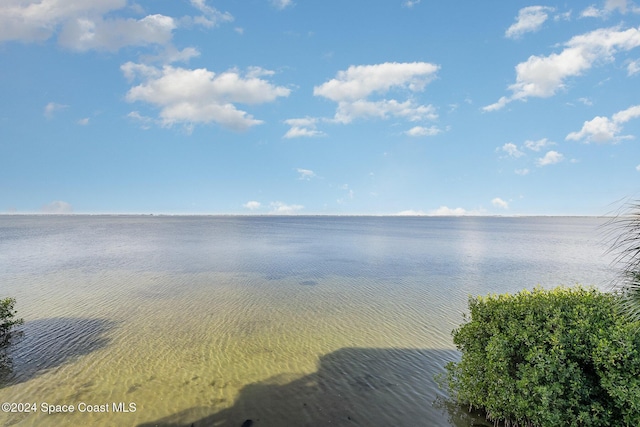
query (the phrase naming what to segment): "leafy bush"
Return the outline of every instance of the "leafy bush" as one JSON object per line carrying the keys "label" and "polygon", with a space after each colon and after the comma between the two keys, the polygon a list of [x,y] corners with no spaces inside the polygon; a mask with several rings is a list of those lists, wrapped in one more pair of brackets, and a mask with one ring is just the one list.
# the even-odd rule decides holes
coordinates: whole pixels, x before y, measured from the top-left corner
{"label": "leafy bush", "polygon": [[469,301],[470,320],[452,333],[454,342],[462,354],[461,362],[447,364],[446,384],[453,398],[462,404],[485,410],[488,418],[498,424],[501,420],[508,426],[640,426],[640,334],[632,333],[639,327],[615,310],[617,295],[576,287],[551,290],[536,289],[532,292],[523,291],[515,295],[492,295],[485,297],[471,297]]}
{"label": "leafy bush", "polygon": [[16,302],[14,298],[6,298],[1,300],[0,301],[0,346],[1,346],[7,343],[10,337],[13,327],[23,324],[23,319],[15,318],[16,312],[14,309],[15,302]]}

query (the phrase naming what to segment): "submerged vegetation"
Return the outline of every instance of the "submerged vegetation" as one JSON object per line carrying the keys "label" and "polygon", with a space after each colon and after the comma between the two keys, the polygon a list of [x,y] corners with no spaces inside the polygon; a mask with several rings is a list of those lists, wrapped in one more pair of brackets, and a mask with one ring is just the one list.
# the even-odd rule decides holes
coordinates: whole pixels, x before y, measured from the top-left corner
{"label": "submerged vegetation", "polygon": [[460,362],[447,364],[445,384],[454,398],[461,404],[486,411],[487,417],[497,425],[501,422],[508,426],[640,426],[640,334],[635,333],[640,323],[620,314],[616,307],[621,296],[592,289],[562,287],[552,290],[536,289],[532,292],[524,291],[514,295],[505,294],[469,298],[470,319],[453,332],[454,343],[463,354]]}

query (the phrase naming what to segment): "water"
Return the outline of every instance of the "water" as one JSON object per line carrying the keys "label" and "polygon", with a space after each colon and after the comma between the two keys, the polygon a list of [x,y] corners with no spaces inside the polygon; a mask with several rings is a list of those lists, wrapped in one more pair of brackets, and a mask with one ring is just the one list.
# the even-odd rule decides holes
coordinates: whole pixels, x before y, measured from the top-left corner
{"label": "water", "polygon": [[[461,323],[469,295],[511,292],[540,285],[546,287],[579,283],[606,288],[613,276],[601,242],[600,218],[421,218],[377,217],[162,217],[140,216],[0,216],[0,296],[15,296],[20,316],[26,320],[23,337],[8,350],[5,369],[0,371],[0,402],[31,403],[32,413],[0,413],[0,425],[24,426],[103,425],[239,426],[250,418],[256,426],[373,426],[406,425],[460,426],[483,425],[481,420],[452,405],[432,379],[447,362],[459,358],[451,339],[450,331]],[[74,413],[45,414],[46,405],[74,405]]]}

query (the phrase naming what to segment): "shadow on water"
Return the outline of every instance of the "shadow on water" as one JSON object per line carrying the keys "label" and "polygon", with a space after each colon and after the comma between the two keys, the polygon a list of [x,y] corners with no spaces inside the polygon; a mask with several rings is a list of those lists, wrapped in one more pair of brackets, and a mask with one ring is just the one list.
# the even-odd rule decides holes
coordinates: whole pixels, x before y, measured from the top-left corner
{"label": "shadow on water", "polygon": [[438,388],[434,380],[434,375],[442,371],[446,362],[459,359],[458,353],[450,350],[344,348],[320,357],[317,372],[293,379],[285,375],[276,376],[265,381],[247,385],[241,389],[237,399],[232,407],[221,409],[214,407],[195,407],[138,427],[163,426],[181,427],[196,426],[246,427],[289,426],[311,427],[320,426],[489,426],[482,417],[467,414],[447,399],[446,394]]}
{"label": "shadow on water", "polygon": [[104,334],[115,326],[114,322],[102,319],[70,318],[51,318],[28,321],[20,328],[20,332],[7,347],[3,349],[0,355],[0,388],[28,381],[46,371],[64,364],[78,357],[105,347],[110,340]]}
{"label": "shadow on water", "polygon": [[8,348],[12,340],[7,340],[0,345],[0,388],[2,388],[5,383],[7,378],[11,375],[13,368],[13,361],[11,357],[7,354],[9,350]]}

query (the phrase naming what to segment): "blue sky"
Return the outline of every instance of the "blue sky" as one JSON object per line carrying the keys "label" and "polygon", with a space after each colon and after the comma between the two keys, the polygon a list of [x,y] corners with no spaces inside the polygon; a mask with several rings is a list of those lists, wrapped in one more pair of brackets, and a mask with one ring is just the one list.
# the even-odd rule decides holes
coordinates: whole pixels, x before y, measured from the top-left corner
{"label": "blue sky", "polygon": [[366,1],[244,0],[181,0],[167,1],[93,0],[2,0],[0,14],[0,213],[326,214],[515,215],[604,215],[622,198],[638,196],[640,160],[640,4],[622,0],[592,2],[498,2],[403,0]]}

